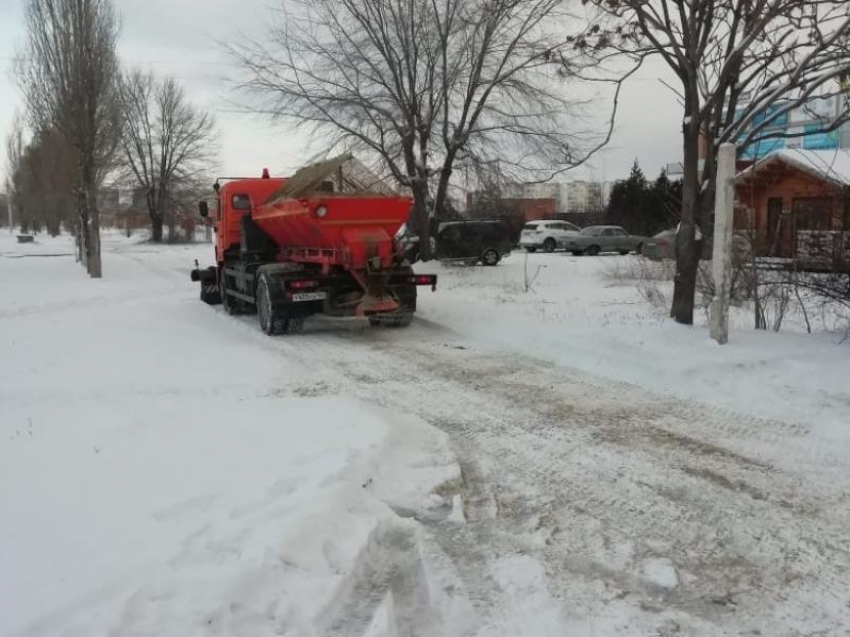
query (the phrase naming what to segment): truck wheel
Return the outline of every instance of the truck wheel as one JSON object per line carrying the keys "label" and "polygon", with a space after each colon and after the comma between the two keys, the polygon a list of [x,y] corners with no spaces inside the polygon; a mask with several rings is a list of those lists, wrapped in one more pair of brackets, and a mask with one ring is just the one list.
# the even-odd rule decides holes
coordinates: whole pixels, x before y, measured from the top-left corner
{"label": "truck wheel", "polygon": [[219,293],[221,298],[221,302],[224,309],[229,315],[235,315],[239,313],[237,303],[236,301],[226,294],[226,289],[225,276],[222,269],[219,274]]}
{"label": "truck wheel", "polygon": [[256,295],[256,299],[258,320],[261,331],[268,335],[275,335],[283,333],[286,327],[286,322],[276,309],[270,280],[266,273],[261,273],[257,284]]}
{"label": "truck wheel", "polygon": [[261,272],[258,279],[255,298],[258,320],[261,331],[268,335],[277,335],[289,333],[300,333],[303,329],[304,317],[288,317],[278,306],[276,296],[276,289],[272,280],[272,276],[265,272]]}
{"label": "truck wheel", "polygon": [[554,252],[556,248],[556,244],[555,240],[551,238],[547,238],[543,244],[543,248],[544,252],[549,253]]}
{"label": "truck wheel", "polygon": [[600,246],[594,245],[590,245],[585,251],[586,254],[591,256],[595,256],[599,255],[601,250]]}
{"label": "truck wheel", "polygon": [[497,251],[493,249],[488,249],[483,253],[482,257],[482,261],[485,266],[494,266],[498,264],[500,260],[500,257]]}

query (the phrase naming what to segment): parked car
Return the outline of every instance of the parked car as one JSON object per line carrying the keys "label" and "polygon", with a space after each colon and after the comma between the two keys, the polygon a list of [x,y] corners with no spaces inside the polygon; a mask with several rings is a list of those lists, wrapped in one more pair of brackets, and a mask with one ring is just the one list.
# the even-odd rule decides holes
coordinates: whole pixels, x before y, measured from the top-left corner
{"label": "parked car", "polygon": [[552,252],[556,249],[563,249],[567,238],[580,232],[580,228],[566,221],[552,220],[539,220],[526,223],[521,231],[519,246],[532,253],[541,248],[545,252]]}
{"label": "parked car", "polygon": [[[676,244],[677,228],[672,228],[661,232],[646,240],[643,247],[643,255],[652,260],[676,259]],[[750,252],[751,247],[749,239],[744,233],[734,232],[732,245],[733,257],[740,259],[745,258]],[[713,259],[713,239],[703,240],[700,260],[709,260]]]}
{"label": "parked car", "polygon": [[626,230],[619,226],[590,226],[581,230],[579,234],[569,237],[565,243],[565,248],[575,255],[585,254],[590,255],[595,255],[605,252],[618,252],[623,255],[633,252],[640,254],[643,248],[647,238],[639,235],[630,235]]}
{"label": "parked car", "polygon": [[438,259],[463,261],[472,264],[480,262],[488,266],[496,266],[502,258],[510,253],[511,247],[509,228],[505,222],[499,219],[475,219],[471,220],[444,222],[439,225],[436,241],[436,255]]}

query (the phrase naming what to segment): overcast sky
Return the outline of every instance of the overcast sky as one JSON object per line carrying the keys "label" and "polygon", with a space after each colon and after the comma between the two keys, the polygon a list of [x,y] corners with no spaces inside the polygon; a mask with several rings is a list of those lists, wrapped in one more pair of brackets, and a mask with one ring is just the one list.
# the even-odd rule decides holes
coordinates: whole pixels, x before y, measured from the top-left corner
{"label": "overcast sky", "polygon": [[[303,163],[307,152],[306,143],[283,128],[246,115],[234,113],[228,101],[233,98],[227,80],[235,71],[216,42],[239,38],[241,33],[259,36],[272,13],[273,0],[117,0],[116,5],[123,19],[118,51],[124,64],[142,66],[162,75],[169,74],[183,82],[191,99],[216,113],[221,133],[218,167],[222,175],[237,176],[259,173],[262,167],[269,167],[273,173],[286,174]],[[610,180],[626,177],[634,159],[638,158],[647,176],[654,177],[664,165],[680,159],[681,113],[672,94],[657,79],[665,75],[663,64],[649,64],[625,86],[616,130],[608,150],[586,170],[565,174],[564,179],[589,177]],[[5,140],[20,97],[11,69],[11,58],[22,46],[24,37],[23,10],[24,0],[0,0],[0,63],[4,67],[0,79],[0,140]],[[610,107],[603,103],[599,109]]]}

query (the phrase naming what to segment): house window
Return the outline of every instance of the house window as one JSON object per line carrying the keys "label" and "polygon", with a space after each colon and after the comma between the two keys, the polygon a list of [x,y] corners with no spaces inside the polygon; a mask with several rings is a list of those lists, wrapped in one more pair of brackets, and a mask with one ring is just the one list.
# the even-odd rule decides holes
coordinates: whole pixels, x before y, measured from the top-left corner
{"label": "house window", "polygon": [[797,230],[827,231],[831,229],[831,199],[827,198],[799,198],[794,200],[794,213]]}

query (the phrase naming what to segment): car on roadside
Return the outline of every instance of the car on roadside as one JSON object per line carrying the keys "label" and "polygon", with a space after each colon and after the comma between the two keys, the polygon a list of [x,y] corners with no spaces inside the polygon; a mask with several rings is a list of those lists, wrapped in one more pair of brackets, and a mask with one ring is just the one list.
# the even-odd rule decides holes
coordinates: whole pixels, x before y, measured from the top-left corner
{"label": "car on roadside", "polygon": [[[657,261],[676,258],[676,246],[677,228],[672,228],[660,232],[645,241],[642,254],[647,258]],[[751,250],[751,242],[744,232],[734,232],[733,237],[732,249],[734,258],[740,260],[747,257]],[[713,256],[713,241],[710,239],[702,241],[701,260],[711,260]]]}
{"label": "car on roadside", "polygon": [[647,238],[639,235],[631,235],[623,228],[619,226],[600,225],[584,227],[577,235],[570,236],[565,242],[565,249],[578,256],[584,254],[593,256],[606,252],[617,252],[623,256],[632,252],[641,253]]}
{"label": "car on roadside", "polygon": [[557,220],[539,220],[527,222],[523,227],[520,236],[519,246],[532,253],[539,249],[549,253],[553,252],[557,249],[564,249],[565,242],[571,235],[577,235],[580,231],[579,227],[569,222]]}
{"label": "car on roadside", "polygon": [[495,266],[511,252],[510,230],[502,219],[472,219],[446,222],[439,224],[436,239],[436,258],[443,261],[458,261],[473,265],[480,262],[488,266]]}

